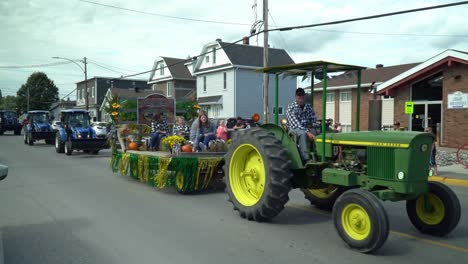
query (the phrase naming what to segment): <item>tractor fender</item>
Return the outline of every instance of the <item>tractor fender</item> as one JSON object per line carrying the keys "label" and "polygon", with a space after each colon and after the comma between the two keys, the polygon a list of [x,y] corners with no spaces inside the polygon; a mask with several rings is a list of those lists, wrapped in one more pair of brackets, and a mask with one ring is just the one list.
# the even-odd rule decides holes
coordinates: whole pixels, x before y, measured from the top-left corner
{"label": "tractor fender", "polygon": [[269,123],[270,124],[265,124],[261,125],[262,128],[274,134],[276,138],[280,141],[288,153],[291,163],[291,169],[299,169],[304,168],[302,162],[297,145],[296,144],[289,136],[287,132],[281,127],[277,125]]}
{"label": "tractor fender", "polygon": [[62,142],[66,142],[67,140],[67,134],[64,128],[60,127],[59,129],[58,127],[57,133],[61,134],[60,135],[61,140]]}

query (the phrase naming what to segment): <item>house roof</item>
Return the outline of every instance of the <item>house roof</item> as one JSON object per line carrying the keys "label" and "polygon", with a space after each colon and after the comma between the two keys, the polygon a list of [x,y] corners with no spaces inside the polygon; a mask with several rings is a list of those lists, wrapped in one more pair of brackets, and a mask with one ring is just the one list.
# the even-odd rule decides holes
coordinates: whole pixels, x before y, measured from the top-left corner
{"label": "house roof", "polygon": [[[411,63],[407,64],[404,64],[385,67],[375,68],[369,68],[361,71],[361,84],[364,86],[368,86],[373,82],[377,83],[382,83],[414,67],[420,63]],[[327,87],[331,88],[334,87],[352,87],[356,86],[357,82],[357,74],[353,71],[348,71],[344,73],[333,77],[327,80]],[[314,88],[322,88],[322,82],[314,84]],[[305,89],[309,88],[310,90],[310,85]]]}
{"label": "house roof", "polygon": [[151,94],[154,94],[155,92],[156,91],[145,89],[141,89],[136,92],[135,90],[118,88],[109,88],[111,93],[111,94],[115,94],[119,96],[121,98],[130,98],[145,97]]}
{"label": "house roof", "polygon": [[439,70],[442,66],[446,65],[450,66],[455,63],[459,63],[463,64],[468,65],[468,53],[466,52],[450,49],[438,54],[431,58],[408,70],[388,80],[384,83],[377,87],[377,94],[388,94],[391,89],[413,82],[427,75],[435,72]]}
{"label": "house roof", "polygon": [[171,74],[174,79],[195,79],[190,73],[186,66],[185,67],[185,62],[188,60],[175,58],[165,57],[161,57],[164,59],[167,66]]}
{"label": "house roof", "polygon": [[[195,78],[193,77],[185,64],[187,61],[186,59],[182,59],[169,57],[160,57],[155,60],[149,79],[150,84],[158,81],[158,79],[154,80],[153,78],[159,61],[164,61],[164,63],[167,67],[169,71],[172,78],[172,79],[187,80],[195,80]],[[163,78],[165,82],[167,77],[163,77]]]}
{"label": "house roof", "polygon": [[[263,67],[263,47],[254,46],[241,44],[234,44],[226,42],[219,42],[219,44],[226,54],[233,65],[247,66],[256,67]],[[293,64],[294,62],[287,52],[283,49],[269,48],[268,51],[268,62],[269,66],[274,66],[288,64]]]}

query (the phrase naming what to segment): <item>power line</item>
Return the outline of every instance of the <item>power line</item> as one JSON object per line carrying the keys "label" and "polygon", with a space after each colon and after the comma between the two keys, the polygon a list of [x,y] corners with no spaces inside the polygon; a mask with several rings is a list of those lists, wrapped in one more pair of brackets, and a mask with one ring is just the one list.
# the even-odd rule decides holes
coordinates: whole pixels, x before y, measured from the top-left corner
{"label": "power line", "polygon": [[406,10],[394,12],[380,14],[376,15],[361,17],[350,19],[341,20],[321,23],[307,25],[288,27],[276,28],[268,31],[283,31],[313,27],[328,25],[332,25],[352,22],[366,20],[379,18],[404,14],[417,12],[430,10],[461,5],[468,4],[468,1],[461,1],[463,2],[458,2],[440,5],[426,7]]}
{"label": "power line", "polygon": [[88,62],[95,65],[101,68],[117,73],[121,74],[125,74],[127,73],[120,72],[106,67],[94,62]]}
{"label": "power line", "polygon": [[207,23],[221,24],[228,25],[234,25],[245,26],[250,24],[231,22],[217,21],[211,20],[197,19],[181,17],[176,16],[172,16],[161,14],[138,10],[126,8],[121,7],[112,5],[104,4],[96,2],[84,0],[78,0],[78,1],[96,5],[112,8],[131,12],[155,16],[180,20],[191,21]]}
{"label": "power line", "polygon": [[49,67],[52,66],[62,65],[72,63],[70,62],[57,62],[53,63],[42,64],[30,65],[14,65],[0,66],[0,69],[13,69],[30,68]]}
{"label": "power line", "polygon": [[464,38],[468,37],[468,35],[459,35],[439,34],[421,34],[401,33],[390,33],[370,32],[364,32],[350,31],[332,30],[312,29],[303,29],[305,30],[321,32],[339,33],[352,34],[374,35],[378,35],[397,36],[405,36],[426,37],[457,37]]}
{"label": "power line", "polygon": [[133,72],[137,72],[138,71],[123,68],[111,65],[101,62],[94,60],[92,60],[88,59],[88,61],[100,64],[101,65],[102,65],[113,68],[122,70],[127,71]]}
{"label": "power line", "polygon": [[[468,4],[468,1],[461,1],[463,2],[458,2],[441,5],[431,6],[422,8],[412,9],[400,11],[381,14],[350,19],[341,20],[314,24],[297,26],[276,28],[260,31],[252,34],[248,37],[253,37],[265,32],[284,31],[298,29],[302,29],[327,25],[341,24],[346,23],[372,19],[384,17],[424,11],[460,5]],[[169,65],[164,66],[159,68],[166,68],[179,64],[188,62],[194,60],[198,57],[211,53],[215,51],[223,48],[223,49],[242,41],[244,39],[240,39],[236,41],[224,46],[206,52],[185,60]],[[126,78],[140,75],[152,72],[157,69],[151,69],[151,70],[120,77],[115,79],[122,79]]]}
{"label": "power line", "polygon": [[[285,47],[287,52],[289,53],[289,49],[287,44],[281,33],[279,33],[280,38],[282,41]],[[268,9],[268,15],[269,13],[270,17],[272,20],[275,26],[277,26],[276,23],[276,22],[273,17],[270,11]]]}

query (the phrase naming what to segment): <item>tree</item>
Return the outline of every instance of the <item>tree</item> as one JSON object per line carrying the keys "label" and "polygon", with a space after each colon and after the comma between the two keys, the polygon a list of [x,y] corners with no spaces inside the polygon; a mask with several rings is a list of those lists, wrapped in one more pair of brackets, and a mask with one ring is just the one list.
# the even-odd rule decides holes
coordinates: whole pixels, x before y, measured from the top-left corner
{"label": "tree", "polygon": [[16,97],[14,96],[9,95],[5,97],[2,97],[0,100],[0,109],[9,110],[16,110]]}
{"label": "tree", "polygon": [[27,104],[28,98],[28,89],[29,91],[29,110],[49,110],[51,104],[59,100],[58,95],[58,89],[52,80],[49,79],[45,73],[41,72],[35,72],[29,76],[26,83],[21,86],[17,93],[17,105],[20,110],[24,112],[28,110]]}

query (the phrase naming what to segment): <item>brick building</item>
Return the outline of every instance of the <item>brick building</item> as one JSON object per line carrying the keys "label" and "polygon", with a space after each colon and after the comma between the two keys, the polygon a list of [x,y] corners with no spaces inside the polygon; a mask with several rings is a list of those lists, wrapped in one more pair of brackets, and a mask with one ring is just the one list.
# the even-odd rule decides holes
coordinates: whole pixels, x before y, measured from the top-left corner
{"label": "brick building", "polygon": [[[447,50],[400,74],[378,86],[377,90],[379,95],[390,96],[394,98],[394,119],[400,121],[401,125],[412,131],[421,131],[430,126],[436,133],[439,145],[451,147],[456,147],[463,143],[468,142],[468,133],[465,129],[468,123],[468,53],[455,50]],[[405,114],[404,107],[406,101],[410,101],[414,103],[414,110],[413,114]]]}
{"label": "brick building", "polygon": [[[350,71],[345,73],[335,76],[327,80],[326,119],[330,118],[341,123],[344,131],[355,131],[356,117],[357,83],[357,75],[356,71]],[[360,131],[368,130],[369,106],[369,100],[373,98],[374,94],[368,93],[371,86],[376,87],[398,75],[419,64],[417,63],[406,64],[386,67],[380,64],[376,65],[376,68],[371,68],[362,70],[361,77],[361,93],[360,116]],[[382,97],[382,125],[391,127],[394,121],[393,116],[393,99],[389,97],[387,98]],[[314,109],[318,117],[322,119],[322,83],[320,82],[314,85]],[[306,91],[311,87],[305,87]]]}
{"label": "brick building", "polygon": [[[423,62],[384,67],[380,64],[373,68],[362,70],[360,116],[360,131],[368,130],[369,118],[369,101],[375,96],[368,90],[375,85],[378,97],[382,100],[381,121],[383,128],[392,127],[393,121],[399,121],[402,127],[410,131],[423,131],[429,126],[436,133],[438,144],[442,146],[456,147],[463,143],[468,142],[468,133],[463,129],[468,123],[468,53],[455,50],[447,50]],[[356,114],[357,76],[356,72],[350,71],[328,79],[326,107],[327,114],[326,118],[331,118],[342,123],[343,131],[354,131],[356,123]],[[322,83],[316,83],[314,87],[314,108],[318,117],[322,119]],[[414,102],[414,114],[405,114],[405,102]],[[310,86],[305,88],[310,90]]]}

